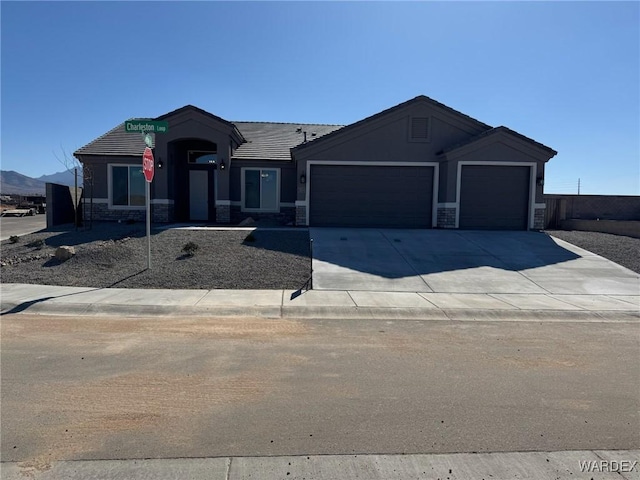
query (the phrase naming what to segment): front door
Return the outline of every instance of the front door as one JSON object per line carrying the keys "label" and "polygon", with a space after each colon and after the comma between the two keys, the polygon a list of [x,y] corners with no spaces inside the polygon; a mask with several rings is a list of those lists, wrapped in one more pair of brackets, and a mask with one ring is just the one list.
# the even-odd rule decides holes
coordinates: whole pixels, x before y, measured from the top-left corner
{"label": "front door", "polygon": [[209,216],[208,205],[208,178],[209,174],[208,170],[189,170],[189,202],[190,220],[207,221]]}

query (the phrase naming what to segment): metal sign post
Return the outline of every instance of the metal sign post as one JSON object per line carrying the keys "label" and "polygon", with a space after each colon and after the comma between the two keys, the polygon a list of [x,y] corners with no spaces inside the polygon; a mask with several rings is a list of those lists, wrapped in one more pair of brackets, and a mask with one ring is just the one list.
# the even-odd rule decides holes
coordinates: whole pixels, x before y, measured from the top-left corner
{"label": "metal sign post", "polygon": [[151,248],[150,225],[151,224],[150,217],[150,182],[145,182],[146,186],[146,231],[148,247],[147,252],[147,269],[151,269]]}
{"label": "metal sign post", "polygon": [[132,119],[125,122],[125,131],[133,133],[141,133],[146,147],[144,151],[142,165],[146,183],[145,191],[146,203],[146,217],[147,247],[147,269],[151,269],[151,241],[150,232],[151,228],[150,185],[154,176],[154,168],[155,162],[151,148],[154,142],[151,133],[164,133],[168,132],[168,122],[149,119]]}
{"label": "metal sign post", "polygon": [[146,182],[146,224],[148,248],[147,255],[147,268],[151,269],[151,244],[150,229],[151,219],[150,196],[150,185],[154,176],[154,159],[152,150],[148,147],[146,147],[143,154],[143,160],[142,164],[143,168],[143,172]]}

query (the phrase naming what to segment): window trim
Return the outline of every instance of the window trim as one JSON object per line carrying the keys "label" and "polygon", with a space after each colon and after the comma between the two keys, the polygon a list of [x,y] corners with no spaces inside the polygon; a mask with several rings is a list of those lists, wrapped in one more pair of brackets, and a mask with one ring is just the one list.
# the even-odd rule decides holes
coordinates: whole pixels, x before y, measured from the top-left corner
{"label": "window trim", "polygon": [[[241,167],[241,211],[244,212],[273,213],[279,213],[281,204],[281,169],[274,167]],[[276,193],[277,191],[276,205],[276,209],[250,208],[245,207],[246,198],[245,191],[245,175],[246,171],[263,171],[268,170],[276,171]],[[262,197],[260,191],[260,201],[262,204]]]}
{"label": "window trim", "polygon": [[[116,163],[107,163],[108,173],[108,186],[107,184],[108,192],[108,208],[111,210],[146,210],[146,205],[139,206],[133,205],[113,205],[113,167],[127,167],[130,169],[131,167],[138,168],[142,168],[142,164]],[[130,184],[128,184],[128,190],[127,195],[129,203],[130,201]]]}

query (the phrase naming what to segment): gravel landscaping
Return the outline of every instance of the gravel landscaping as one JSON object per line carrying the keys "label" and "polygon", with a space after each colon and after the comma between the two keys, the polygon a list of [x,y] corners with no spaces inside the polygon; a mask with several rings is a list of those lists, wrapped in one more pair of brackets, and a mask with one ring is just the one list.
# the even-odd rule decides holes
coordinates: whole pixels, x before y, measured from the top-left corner
{"label": "gravel landscaping", "polygon": [[[95,223],[93,229],[49,231],[22,236],[17,243],[2,241],[0,258],[2,282],[94,287],[198,289],[300,289],[309,280],[311,267],[308,232],[287,230],[224,231],[214,230],[151,230],[152,270],[146,270],[147,240],[145,226],[140,224]],[[53,257],[57,247],[63,245],[74,246],[76,255],[62,263]],[[199,246],[192,257],[184,253],[182,249],[189,241]]]}
{"label": "gravel landscaping", "polygon": [[[311,265],[308,232],[304,230],[189,230],[152,230],[152,269],[146,270],[146,233],[144,224],[98,223],[91,229],[75,230],[71,227],[21,236],[16,243],[6,240],[1,243],[0,261],[2,282],[94,287],[194,289],[300,289],[309,281]],[[595,232],[548,230],[549,234],[609,259],[640,274],[640,239]],[[63,245],[74,246],[76,253],[71,259],[61,262],[54,258],[56,248]],[[198,247],[192,256],[185,253],[182,248],[191,241]]]}
{"label": "gravel landscaping", "polygon": [[631,237],[610,234],[597,232],[577,231],[547,230],[546,233],[608,259],[621,265],[637,273],[640,273],[640,239]]}

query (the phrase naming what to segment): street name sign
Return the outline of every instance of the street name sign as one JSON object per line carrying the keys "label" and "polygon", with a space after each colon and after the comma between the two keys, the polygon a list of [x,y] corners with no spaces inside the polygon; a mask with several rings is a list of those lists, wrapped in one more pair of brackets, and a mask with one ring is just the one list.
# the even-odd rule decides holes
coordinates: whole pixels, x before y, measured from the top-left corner
{"label": "street name sign", "polygon": [[141,133],[145,133],[149,132],[154,133],[166,133],[168,130],[168,122],[164,121],[159,121],[140,119],[134,119],[125,121],[125,132]]}

